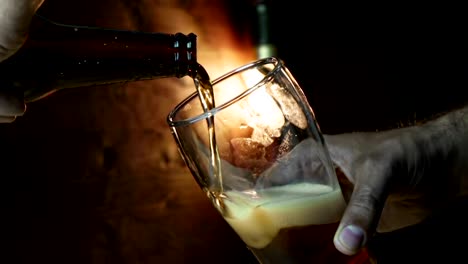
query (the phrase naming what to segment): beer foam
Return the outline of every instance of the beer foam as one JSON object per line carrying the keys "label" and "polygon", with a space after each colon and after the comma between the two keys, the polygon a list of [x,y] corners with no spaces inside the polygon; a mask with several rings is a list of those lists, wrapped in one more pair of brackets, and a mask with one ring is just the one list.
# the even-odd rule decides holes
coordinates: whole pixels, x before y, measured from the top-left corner
{"label": "beer foam", "polygon": [[335,223],[339,221],[346,205],[339,187],[334,190],[330,186],[308,183],[299,183],[289,185],[269,188],[261,191],[254,192],[240,192],[230,191],[226,192],[227,199],[225,200],[225,204],[230,213],[224,218],[248,246],[259,249],[266,247],[275,237],[281,229],[292,227]]}

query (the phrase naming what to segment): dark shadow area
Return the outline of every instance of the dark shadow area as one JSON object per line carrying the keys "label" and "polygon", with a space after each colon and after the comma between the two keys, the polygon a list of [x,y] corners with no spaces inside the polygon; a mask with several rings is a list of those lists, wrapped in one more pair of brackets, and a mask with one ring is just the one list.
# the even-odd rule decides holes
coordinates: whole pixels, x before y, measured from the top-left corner
{"label": "dark shadow area", "polygon": [[271,1],[274,31],[272,37],[277,45],[279,56],[284,59],[306,92],[319,120],[323,132],[332,134],[360,130],[372,131],[411,124],[416,120],[428,118],[434,114],[457,106],[467,101],[465,93],[468,82],[468,69],[466,48],[467,42],[465,17],[457,11],[456,7],[446,5],[412,4],[382,4],[361,5],[357,4],[329,5],[321,3],[312,3],[306,7],[299,1],[290,1],[286,4],[280,1]]}
{"label": "dark shadow area", "polygon": [[415,226],[406,228],[386,234],[377,234],[370,244],[369,249],[378,259],[378,264],[403,263],[452,263],[463,262],[466,257],[466,242],[463,238],[468,235],[468,228],[465,227],[468,220],[467,208],[468,210],[468,199],[464,199],[439,212],[422,223]]}

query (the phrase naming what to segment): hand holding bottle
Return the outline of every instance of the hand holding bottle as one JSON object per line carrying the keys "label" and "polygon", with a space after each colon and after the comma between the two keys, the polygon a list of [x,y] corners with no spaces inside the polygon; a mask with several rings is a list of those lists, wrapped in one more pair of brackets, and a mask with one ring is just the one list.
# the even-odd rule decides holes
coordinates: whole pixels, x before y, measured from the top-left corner
{"label": "hand holding bottle", "polygon": [[[22,45],[26,41],[29,25],[33,16],[44,0],[0,0],[0,63],[15,53]],[[26,109],[20,91],[8,91],[0,87],[0,123],[8,123],[14,121],[16,117],[22,115]]]}

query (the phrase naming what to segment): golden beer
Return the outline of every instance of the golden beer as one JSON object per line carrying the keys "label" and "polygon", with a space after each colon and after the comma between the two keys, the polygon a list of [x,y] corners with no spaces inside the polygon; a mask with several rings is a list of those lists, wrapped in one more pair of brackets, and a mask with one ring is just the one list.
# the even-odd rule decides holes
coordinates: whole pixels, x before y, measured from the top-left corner
{"label": "golden beer", "polygon": [[336,250],[333,243],[333,237],[346,205],[340,189],[333,189],[329,186],[304,182],[300,183],[268,188],[260,191],[251,190],[243,192],[226,192],[225,204],[227,208],[224,218],[257,257],[261,263],[358,263],[351,260],[358,258],[344,255]]}

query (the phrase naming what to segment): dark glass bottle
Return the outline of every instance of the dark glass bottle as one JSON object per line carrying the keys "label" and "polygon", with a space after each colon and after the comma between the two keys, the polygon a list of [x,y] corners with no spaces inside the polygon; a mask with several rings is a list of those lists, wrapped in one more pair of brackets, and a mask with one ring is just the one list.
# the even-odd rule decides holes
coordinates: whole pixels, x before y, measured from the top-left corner
{"label": "dark glass bottle", "polygon": [[6,60],[0,63],[0,89],[11,89],[15,91],[24,93],[25,102],[35,101],[60,89],[160,78],[192,76],[196,73],[197,64],[196,51],[196,35],[192,33],[185,35],[181,33],[173,34],[155,33],[99,28],[59,24],[37,15],[33,20],[27,41],[19,51]]}

